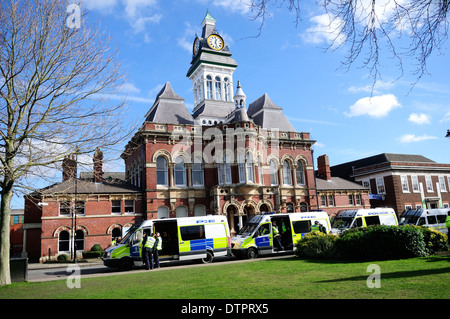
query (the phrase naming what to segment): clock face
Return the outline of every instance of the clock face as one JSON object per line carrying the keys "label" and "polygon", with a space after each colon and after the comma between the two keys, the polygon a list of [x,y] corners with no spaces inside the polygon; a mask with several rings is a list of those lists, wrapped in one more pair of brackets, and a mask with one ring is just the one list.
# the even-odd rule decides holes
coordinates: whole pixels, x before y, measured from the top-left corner
{"label": "clock face", "polygon": [[200,46],[200,39],[198,38],[196,38],[193,45],[193,54],[196,55],[198,54]]}
{"label": "clock face", "polygon": [[213,34],[208,37],[208,43],[209,47],[215,50],[222,50],[224,46],[224,42],[222,38],[220,36]]}

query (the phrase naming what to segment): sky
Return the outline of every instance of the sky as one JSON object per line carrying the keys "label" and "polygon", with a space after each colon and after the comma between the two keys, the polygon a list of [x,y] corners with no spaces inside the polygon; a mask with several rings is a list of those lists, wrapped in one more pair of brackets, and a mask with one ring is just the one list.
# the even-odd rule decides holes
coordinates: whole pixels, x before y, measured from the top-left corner
{"label": "sky", "polygon": [[[143,122],[145,115],[152,105],[158,92],[166,82],[170,82],[175,92],[184,98],[189,111],[193,108],[192,83],[186,76],[192,57],[192,45],[196,34],[201,35],[201,23],[207,11],[216,19],[216,28],[225,40],[238,66],[233,76],[235,87],[239,79],[247,98],[247,106],[265,93],[279,106],[298,132],[309,132],[314,141],[314,158],[327,153],[331,166],[382,153],[419,154],[441,163],[450,163],[450,138],[444,138],[450,126],[450,68],[448,44],[442,52],[433,54],[428,61],[429,73],[413,86],[416,78],[412,73],[416,61],[403,57],[403,75],[387,50],[381,57],[383,78],[373,86],[370,70],[363,67],[363,56],[348,69],[341,67],[348,49],[347,45],[326,50],[334,37],[327,26],[330,21],[315,1],[302,0],[301,21],[296,25],[296,16],[284,5],[271,5],[260,34],[261,20],[252,19],[253,12],[242,0],[82,0],[82,4],[89,10],[88,21],[101,20],[101,25],[112,38],[111,47],[117,47],[123,70],[127,75],[127,81],[113,99],[126,95],[129,103],[129,117]],[[124,170],[123,162],[113,169]],[[337,42],[344,40],[338,37]]]}

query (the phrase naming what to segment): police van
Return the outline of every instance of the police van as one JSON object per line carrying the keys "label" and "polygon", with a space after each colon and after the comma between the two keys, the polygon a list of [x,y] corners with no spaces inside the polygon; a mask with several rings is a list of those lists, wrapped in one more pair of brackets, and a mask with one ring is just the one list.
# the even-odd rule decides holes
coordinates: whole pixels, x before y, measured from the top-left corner
{"label": "police van", "polygon": [[395,211],[391,208],[375,208],[373,209],[366,209],[344,210],[339,211],[333,221],[332,232],[336,234],[336,233],[340,233],[350,228],[365,227],[373,225],[387,225],[398,226],[398,220]]}
{"label": "police van", "polygon": [[329,218],[327,212],[305,212],[303,213],[289,213],[283,214],[265,213],[261,215],[257,215],[245,223],[238,233],[233,237],[231,242],[232,252],[236,257],[256,258],[261,255],[293,251],[295,245],[303,236],[312,231],[316,227],[321,229],[324,233],[328,233],[331,229]]}
{"label": "police van", "polygon": [[142,262],[140,247],[139,246],[144,232],[150,234],[159,232],[162,239],[162,251],[159,252],[159,261],[172,260],[187,260],[200,259],[205,263],[209,263],[213,261],[214,257],[230,255],[230,237],[228,223],[225,216],[217,215],[208,216],[147,220],[139,225],[133,225],[120,243],[107,249],[104,254],[103,259],[104,265],[113,268],[131,269],[135,261]]}
{"label": "police van", "polygon": [[450,216],[450,208],[424,209],[420,208],[415,210],[406,210],[401,214],[400,219],[400,225],[404,225],[408,224],[412,225],[428,227],[441,232],[448,235],[448,230],[445,224],[447,216]]}

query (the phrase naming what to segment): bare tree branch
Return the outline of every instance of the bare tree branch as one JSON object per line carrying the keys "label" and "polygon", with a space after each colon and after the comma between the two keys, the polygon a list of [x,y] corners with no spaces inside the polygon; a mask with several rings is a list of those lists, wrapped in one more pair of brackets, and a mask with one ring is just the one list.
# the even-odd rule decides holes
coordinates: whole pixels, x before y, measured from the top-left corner
{"label": "bare tree branch", "polygon": [[128,138],[135,129],[132,125],[123,122],[125,111],[125,101],[115,102],[107,99],[108,95],[115,94],[126,79],[120,68],[116,51],[111,49],[109,36],[97,26],[88,26],[86,12],[79,16],[80,25],[69,26],[67,8],[74,1],[32,0],[1,0],[0,7],[0,133],[1,243],[0,285],[9,284],[9,225],[10,203],[14,187],[26,187],[25,177],[36,174],[42,169],[53,169],[59,165],[66,156],[76,153],[85,154],[93,152],[97,147],[107,149]]}

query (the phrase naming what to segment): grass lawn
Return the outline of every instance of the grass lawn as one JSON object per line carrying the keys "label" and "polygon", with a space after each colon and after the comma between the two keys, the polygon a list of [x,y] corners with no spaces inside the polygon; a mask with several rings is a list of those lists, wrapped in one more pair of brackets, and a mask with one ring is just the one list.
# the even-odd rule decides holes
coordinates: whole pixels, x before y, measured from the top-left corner
{"label": "grass lawn", "polygon": [[[15,283],[9,286],[0,287],[0,299],[48,299],[75,299],[117,298],[200,299],[286,299],[299,298],[316,299],[320,298],[401,299],[450,299],[450,256],[433,256],[428,258],[418,258],[402,260],[371,262],[346,262],[301,260],[293,257],[271,260],[260,259],[253,262],[221,264],[213,264],[203,267],[198,267],[151,271],[82,279],[80,288],[69,289],[65,280],[42,282]],[[367,288],[367,278],[371,273],[367,271],[367,267],[372,264],[379,265],[381,273],[381,288]]]}

